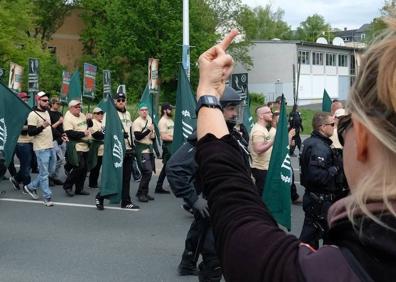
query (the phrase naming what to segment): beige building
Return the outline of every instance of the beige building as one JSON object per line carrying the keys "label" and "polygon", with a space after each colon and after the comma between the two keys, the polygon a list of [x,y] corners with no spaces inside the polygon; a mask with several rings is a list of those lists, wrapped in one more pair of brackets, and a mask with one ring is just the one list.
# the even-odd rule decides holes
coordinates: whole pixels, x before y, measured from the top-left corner
{"label": "beige building", "polygon": [[65,66],[68,71],[74,71],[78,66],[80,59],[83,54],[83,46],[80,40],[80,35],[83,30],[85,26],[83,21],[80,15],[82,11],[79,9],[74,9],[67,17],[66,15],[63,25],[52,35],[52,39],[48,43],[48,48],[55,54],[57,58],[59,63]]}

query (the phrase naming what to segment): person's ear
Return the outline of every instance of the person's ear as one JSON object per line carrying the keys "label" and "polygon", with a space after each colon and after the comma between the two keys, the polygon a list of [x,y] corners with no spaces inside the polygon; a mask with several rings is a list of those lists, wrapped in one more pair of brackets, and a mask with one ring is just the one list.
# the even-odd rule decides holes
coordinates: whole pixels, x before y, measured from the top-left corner
{"label": "person's ear", "polygon": [[368,144],[369,134],[370,134],[367,128],[360,122],[356,120],[353,120],[353,124],[352,131],[353,129],[355,134],[356,150],[356,157],[358,161],[364,162],[367,160],[368,154]]}

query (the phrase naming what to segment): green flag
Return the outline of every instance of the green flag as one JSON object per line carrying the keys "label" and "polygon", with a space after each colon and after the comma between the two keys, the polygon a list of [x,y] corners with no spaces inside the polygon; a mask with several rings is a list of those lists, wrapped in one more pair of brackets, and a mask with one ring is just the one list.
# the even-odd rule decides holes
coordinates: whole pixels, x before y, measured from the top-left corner
{"label": "green flag", "polygon": [[272,215],[278,223],[284,226],[289,230],[291,229],[291,201],[290,190],[292,178],[292,172],[290,156],[288,155],[289,149],[288,126],[286,111],[284,96],[282,94],[282,101],[280,115],[270,161],[269,168],[266,179],[264,192],[262,196],[265,203]]}
{"label": "green flag", "polygon": [[196,99],[184,69],[181,63],[179,69],[179,74],[177,90],[176,99],[176,106],[174,127],[174,131],[172,147],[172,152],[174,152],[186,141],[188,136],[195,130],[196,126]]}
{"label": "green flag", "polygon": [[103,158],[100,195],[109,197],[111,202],[119,202],[121,197],[123,173],[123,161],[125,152],[125,148],[122,124],[120,120],[116,109],[112,99],[109,96],[106,101],[102,104],[105,112],[106,112],[105,121],[104,153]]}
{"label": "green flag", "polygon": [[78,70],[72,74],[72,75],[70,79],[68,92],[67,97],[67,102],[69,102],[72,100],[82,100],[82,94],[81,87],[80,74]]}
{"label": "green flag", "polygon": [[326,90],[327,89],[324,89],[322,101],[322,111],[325,112],[331,112],[331,107],[332,101],[329,95]]}
{"label": "green flag", "polygon": [[146,104],[148,107],[149,114],[152,119],[155,126],[157,127],[159,119],[158,118],[158,113],[155,105],[154,98],[154,94],[149,91],[148,85],[146,85],[145,89],[141,97],[140,102]]}
{"label": "green flag", "polygon": [[20,99],[7,87],[2,83],[0,83],[0,151],[4,151],[5,165],[8,166],[10,162],[19,136],[21,132],[23,126],[26,121],[28,115],[31,111],[31,108],[24,102]]}
{"label": "green flag", "polygon": [[247,92],[246,99],[246,104],[244,108],[243,115],[243,124],[244,126],[250,135],[250,133],[252,128],[254,124],[253,123],[253,118],[250,111],[250,98],[248,93]]}

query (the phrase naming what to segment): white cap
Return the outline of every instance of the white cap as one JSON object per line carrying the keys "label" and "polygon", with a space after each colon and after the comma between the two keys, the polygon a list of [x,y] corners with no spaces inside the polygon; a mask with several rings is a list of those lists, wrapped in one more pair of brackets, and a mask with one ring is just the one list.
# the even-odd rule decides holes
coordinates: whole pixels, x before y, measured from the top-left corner
{"label": "white cap", "polygon": [[41,98],[41,97],[45,96],[49,96],[43,91],[41,91],[37,93],[37,96]]}
{"label": "white cap", "polygon": [[81,104],[80,100],[71,100],[68,105],[70,107],[77,106],[75,105]]}
{"label": "white cap", "polygon": [[95,107],[93,111],[93,113],[97,113],[102,112],[104,111],[100,108],[98,107]]}
{"label": "white cap", "polygon": [[345,109],[339,109],[335,111],[334,116],[337,118],[343,116],[347,115],[346,114],[346,113]]}

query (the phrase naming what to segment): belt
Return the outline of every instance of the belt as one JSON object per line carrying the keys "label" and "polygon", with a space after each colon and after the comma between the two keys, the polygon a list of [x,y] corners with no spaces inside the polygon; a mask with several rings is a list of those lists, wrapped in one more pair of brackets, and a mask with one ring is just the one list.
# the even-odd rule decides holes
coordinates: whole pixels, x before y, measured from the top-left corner
{"label": "belt", "polygon": [[318,198],[323,201],[328,201],[332,202],[336,199],[336,195],[331,193],[322,193],[314,192],[310,192],[310,194],[314,194],[314,198],[316,196]]}

